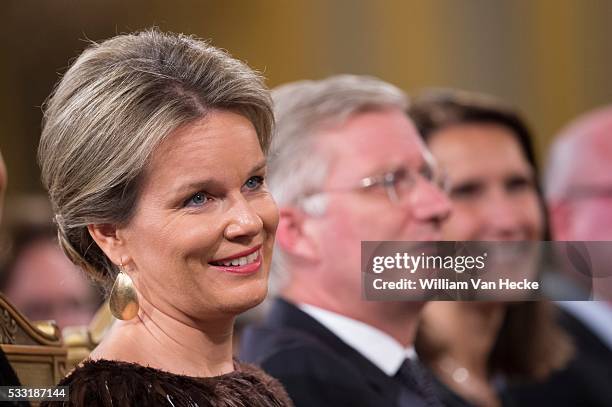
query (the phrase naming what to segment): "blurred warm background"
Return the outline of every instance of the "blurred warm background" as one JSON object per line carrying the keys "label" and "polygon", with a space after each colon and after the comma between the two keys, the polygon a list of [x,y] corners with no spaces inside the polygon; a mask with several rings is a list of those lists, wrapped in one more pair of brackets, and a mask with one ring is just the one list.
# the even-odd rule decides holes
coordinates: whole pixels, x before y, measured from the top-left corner
{"label": "blurred warm background", "polygon": [[[8,171],[8,191],[0,237],[0,288],[16,308],[32,320],[55,319],[60,328],[86,325],[101,302],[100,293],[65,258],[56,244],[51,209],[42,189],[36,157],[42,114],[41,107],[61,74],[91,41],[99,41],[118,34],[156,26],[162,30],[187,33],[209,40],[264,73],[270,87],[300,79],[316,79],[339,73],[369,74],[382,78],[413,94],[430,87],[450,87],[492,94],[517,107],[532,127],[538,159],[542,162],[553,137],[565,124],[582,113],[612,102],[612,88],[609,77],[612,71],[612,0],[217,0],[5,0],[0,2],[1,89],[0,100],[0,146]],[[87,329],[64,332],[64,343],[71,348],[66,366],[82,361],[110,323],[98,315]],[[54,326],[48,335],[29,329],[35,342],[53,348],[47,365],[49,385],[65,375],[65,351]]]}
{"label": "blurred warm background", "polygon": [[424,1],[322,0],[300,1],[263,0],[250,1],[74,0],[6,0],[0,6],[3,15],[0,36],[2,48],[0,112],[1,118],[0,146],[8,166],[10,195],[40,191],[39,173],[35,158],[41,119],[41,105],[58,77],[87,44],[87,40],[100,40],[116,34],[156,25],[162,29],[195,34],[208,39],[265,73],[270,86],[303,78],[319,78],[335,73],[346,72],[377,75],[413,93],[422,87],[449,86],[494,94],[520,107],[537,134],[537,147],[540,155],[562,125],[580,113],[612,101],[612,86],[608,77],[612,71],[612,0],[434,0]]}

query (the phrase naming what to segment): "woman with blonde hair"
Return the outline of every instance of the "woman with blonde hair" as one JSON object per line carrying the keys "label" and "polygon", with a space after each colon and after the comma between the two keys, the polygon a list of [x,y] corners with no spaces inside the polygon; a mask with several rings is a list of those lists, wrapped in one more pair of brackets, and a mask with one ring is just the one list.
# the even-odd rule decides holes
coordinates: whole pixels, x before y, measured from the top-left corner
{"label": "woman with blonde hair", "polygon": [[260,303],[266,296],[270,261],[278,217],[277,208],[265,185],[266,155],[273,123],[269,94],[260,76],[227,54],[193,37],[149,31],[115,37],[87,48],[67,71],[46,104],[39,154],[43,182],[48,191],[54,209],[60,243],[68,257],[108,291],[112,313],[119,319],[89,357],[59,384],[71,387],[68,405],[283,406],[292,405],[279,383],[256,368],[236,362],[232,356],[232,328],[236,316]]}

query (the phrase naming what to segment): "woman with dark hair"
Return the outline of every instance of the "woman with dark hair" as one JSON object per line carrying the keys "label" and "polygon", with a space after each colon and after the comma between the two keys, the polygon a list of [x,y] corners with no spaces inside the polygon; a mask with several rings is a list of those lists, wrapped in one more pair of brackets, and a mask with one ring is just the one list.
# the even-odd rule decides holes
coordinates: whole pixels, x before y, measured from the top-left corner
{"label": "woman with dark hair", "polygon": [[[486,96],[456,91],[431,91],[414,101],[409,113],[439,164],[448,173],[453,211],[442,227],[445,240],[501,241],[548,240],[548,233],[545,206],[538,182],[537,170],[529,131],[522,119],[513,111],[499,102]],[[505,383],[544,379],[554,371],[564,366],[571,354],[571,346],[565,334],[555,323],[552,305],[548,302],[497,303],[492,302],[431,302],[425,308],[416,341],[417,353],[436,375],[438,393],[445,403],[451,406],[490,406],[513,405],[511,397],[503,390]]]}
{"label": "woman with dark hair", "polygon": [[265,298],[278,212],[265,184],[266,158],[273,122],[270,95],[259,75],[224,52],[194,38],[151,30],[134,34],[121,35],[88,47],[68,70],[47,102],[39,151],[43,182],[49,193],[57,223],[59,241],[69,259],[107,289],[112,313],[119,319],[88,358],[59,384],[70,386],[70,400],[64,404],[83,406],[134,406],[157,405],[184,406],[283,406],[292,405],[279,383],[255,368],[239,363],[232,358],[232,328],[237,315],[259,304]]}

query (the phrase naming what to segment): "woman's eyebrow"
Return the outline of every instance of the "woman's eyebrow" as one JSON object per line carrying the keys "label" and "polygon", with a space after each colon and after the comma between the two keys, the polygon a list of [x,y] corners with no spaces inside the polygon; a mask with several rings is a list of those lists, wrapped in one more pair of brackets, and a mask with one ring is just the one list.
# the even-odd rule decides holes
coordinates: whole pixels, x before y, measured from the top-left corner
{"label": "woman's eyebrow", "polygon": [[259,162],[253,167],[249,173],[251,173],[251,174],[259,171],[265,168],[267,164],[267,162],[264,158],[263,160]]}
{"label": "woman's eyebrow", "polygon": [[193,191],[208,190],[217,188],[221,188],[222,183],[217,180],[210,178],[201,180],[182,184],[172,190],[175,194],[180,195],[186,194]]}

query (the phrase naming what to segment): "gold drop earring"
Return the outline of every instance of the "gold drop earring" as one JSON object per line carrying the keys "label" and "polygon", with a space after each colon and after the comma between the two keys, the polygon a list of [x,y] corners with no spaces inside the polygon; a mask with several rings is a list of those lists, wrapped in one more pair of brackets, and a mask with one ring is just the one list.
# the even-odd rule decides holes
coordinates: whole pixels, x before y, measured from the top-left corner
{"label": "gold drop earring", "polygon": [[137,316],[139,305],[137,293],[132,280],[128,274],[123,271],[123,264],[121,263],[119,272],[117,275],[110,293],[109,304],[111,312],[117,319],[124,320],[129,320]]}

